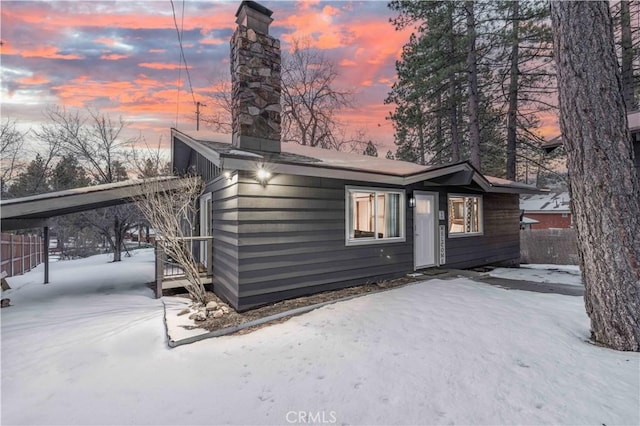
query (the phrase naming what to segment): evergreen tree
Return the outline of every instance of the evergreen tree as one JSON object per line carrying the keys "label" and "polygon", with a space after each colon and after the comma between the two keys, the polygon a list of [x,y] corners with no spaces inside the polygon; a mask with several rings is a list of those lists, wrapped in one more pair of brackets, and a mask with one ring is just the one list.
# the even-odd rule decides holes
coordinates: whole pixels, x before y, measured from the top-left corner
{"label": "evergreen tree", "polygon": [[620,64],[622,89],[627,111],[637,109],[640,103],[640,1],[636,0],[620,0],[612,2],[612,11],[614,26],[617,55]]}
{"label": "evergreen tree", "polygon": [[[385,102],[395,104],[395,109],[389,118],[393,120],[398,158],[423,164],[438,164],[468,160],[477,168],[481,165],[484,172],[504,177],[506,162],[515,171],[516,145],[521,156],[519,145],[534,146],[541,141],[535,130],[538,114],[551,106],[544,102],[552,89],[552,79],[548,70],[551,55],[549,27],[544,23],[548,16],[544,2],[483,2],[472,1],[458,2],[443,1],[419,2],[398,0],[390,2],[390,8],[398,12],[398,17],[391,21],[399,29],[412,26],[416,29],[403,49],[401,58],[396,64],[398,78]],[[505,152],[505,139],[509,139],[509,151]]]}
{"label": "evergreen tree", "polygon": [[514,181],[518,176],[518,161],[529,162],[537,155],[537,147],[543,139],[536,130],[539,124],[539,115],[556,109],[554,103],[548,100],[555,98],[555,77],[552,70],[552,43],[549,22],[549,9],[547,1],[518,1],[499,2],[497,12],[502,17],[505,24],[494,29],[498,41],[493,66],[494,78],[496,82],[497,106],[505,115],[506,135],[506,177]]}
{"label": "evergreen tree", "polygon": [[130,179],[129,178],[127,171],[123,163],[119,160],[113,160],[109,168],[111,177],[110,181],[103,183],[109,183],[122,181]]}
{"label": "evergreen tree", "polygon": [[87,186],[91,184],[90,179],[86,176],[86,172],[79,164],[76,158],[71,155],[64,155],[53,169],[50,180],[50,185],[52,190],[56,191]]}
{"label": "evergreen tree", "polygon": [[481,28],[485,21],[479,18],[487,15],[490,4],[486,3],[437,1],[433,2],[393,1],[389,6],[400,14],[391,22],[399,29],[413,25],[417,29],[404,47],[401,60],[396,63],[398,78],[385,102],[395,104],[396,108],[389,118],[393,120],[396,132],[397,158],[422,164],[439,164],[469,159],[477,168],[492,145],[500,142],[495,139],[483,139],[482,135],[495,135],[499,123],[493,117],[493,99],[483,94],[487,78],[491,75],[486,64],[487,46],[490,40],[481,39],[479,35],[486,33]]}
{"label": "evergreen tree", "polygon": [[461,153],[461,123],[459,115],[460,106],[464,100],[462,94],[464,82],[464,27],[460,26],[461,6],[454,2],[428,2],[394,1],[388,6],[400,14],[392,22],[398,30],[415,24],[417,30],[403,48],[402,57],[396,64],[398,79],[385,101],[393,104],[397,105],[390,117],[396,130],[397,158],[422,164],[443,163],[451,161],[459,161]]}
{"label": "evergreen tree", "polygon": [[44,158],[39,154],[37,154],[35,159],[31,161],[25,170],[21,173],[19,175],[15,182],[10,188],[9,192],[12,197],[21,197],[39,194],[49,191],[48,180],[48,176],[50,171]]}
{"label": "evergreen tree", "polygon": [[387,159],[395,160],[396,159],[392,151],[390,150],[388,150],[385,157]]}
{"label": "evergreen tree", "polygon": [[378,157],[378,154],[376,146],[374,145],[372,141],[368,141],[365,149],[363,153],[365,155],[376,157]]}

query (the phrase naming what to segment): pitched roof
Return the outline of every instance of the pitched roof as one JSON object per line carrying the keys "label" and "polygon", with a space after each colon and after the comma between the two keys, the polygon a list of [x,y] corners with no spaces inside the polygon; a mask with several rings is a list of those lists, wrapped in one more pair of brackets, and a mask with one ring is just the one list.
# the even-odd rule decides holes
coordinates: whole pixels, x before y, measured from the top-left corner
{"label": "pitched roof", "polygon": [[482,175],[467,162],[461,162],[438,166],[426,166],[408,162],[301,145],[293,143],[282,143],[280,154],[241,150],[231,145],[231,135],[206,132],[186,132],[172,129],[172,136],[177,138],[223,169],[236,170],[250,170],[260,165],[268,165],[272,172],[314,176],[328,176],[327,170],[331,170],[330,176],[344,179],[403,185],[455,175],[455,180],[444,181],[440,183],[468,181],[464,185],[474,182],[487,192],[526,193],[540,193],[541,191],[533,186],[498,178]]}
{"label": "pitched roof", "polygon": [[525,211],[525,213],[570,213],[570,198],[568,192],[561,192],[559,193],[554,193],[522,196],[520,200],[520,209]]}

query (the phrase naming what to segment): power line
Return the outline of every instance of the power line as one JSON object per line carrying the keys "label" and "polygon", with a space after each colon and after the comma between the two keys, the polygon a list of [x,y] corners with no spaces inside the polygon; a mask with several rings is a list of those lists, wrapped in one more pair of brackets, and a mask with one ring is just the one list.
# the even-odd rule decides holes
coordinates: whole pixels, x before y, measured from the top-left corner
{"label": "power line", "polygon": [[[184,63],[188,82],[194,105],[197,104],[194,93],[190,74],[188,65],[184,51],[182,40],[182,30],[180,29],[178,27],[174,4],[173,0],[170,0],[172,11],[174,24],[176,31],[178,39],[180,49],[181,59],[181,63]],[[180,90],[178,89],[177,107],[176,116],[176,128],[177,126],[178,119],[179,101],[179,96]],[[183,1],[182,9],[182,13],[181,24],[183,30],[184,27],[184,0]],[[179,69],[179,83],[181,78],[181,66]]]}

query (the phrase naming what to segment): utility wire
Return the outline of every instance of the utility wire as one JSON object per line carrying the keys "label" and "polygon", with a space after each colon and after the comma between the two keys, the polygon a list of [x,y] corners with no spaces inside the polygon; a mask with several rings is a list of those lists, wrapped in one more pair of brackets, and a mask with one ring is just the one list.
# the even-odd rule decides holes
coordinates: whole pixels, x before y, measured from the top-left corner
{"label": "utility wire", "polygon": [[[174,4],[173,0],[170,0],[172,11],[174,24],[176,31],[180,48],[181,60],[184,64],[188,82],[192,98],[194,105],[197,104],[194,93],[191,78],[187,61],[185,56],[184,51],[182,40],[182,30],[180,29],[178,27]],[[178,88],[178,98],[176,116],[176,128],[177,126],[178,119],[179,101],[179,94],[180,92]],[[182,13],[182,19],[181,21],[182,29],[184,28],[184,0],[183,0]],[[179,82],[181,77],[181,66],[179,69]]]}

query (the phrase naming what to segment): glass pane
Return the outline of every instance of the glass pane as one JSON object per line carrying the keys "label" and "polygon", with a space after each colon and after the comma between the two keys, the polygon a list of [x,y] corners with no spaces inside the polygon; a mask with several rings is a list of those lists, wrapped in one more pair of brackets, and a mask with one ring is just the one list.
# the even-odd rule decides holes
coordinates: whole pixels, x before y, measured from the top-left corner
{"label": "glass pane", "polygon": [[465,208],[464,203],[464,197],[449,197],[449,233],[465,233],[465,220],[464,222],[465,217],[464,212]]}
{"label": "glass pane", "polygon": [[387,238],[401,237],[400,222],[400,194],[391,193],[387,193],[384,198],[385,200],[384,207],[385,217],[384,227],[379,228],[379,231],[384,229],[384,237]]}
{"label": "glass pane", "polygon": [[377,234],[378,232],[377,238],[386,238],[385,227],[385,216],[386,218],[385,209],[385,193],[377,193],[377,200],[378,201],[377,208]]}
{"label": "glass pane", "polygon": [[353,234],[353,238],[374,238],[374,216],[375,212],[374,205],[374,193],[359,192],[355,192],[351,194]]}
{"label": "glass pane", "polygon": [[479,199],[475,197],[466,197],[467,203],[467,219],[466,217],[467,225],[467,232],[473,232],[471,233],[479,232],[479,218],[478,205]]}

